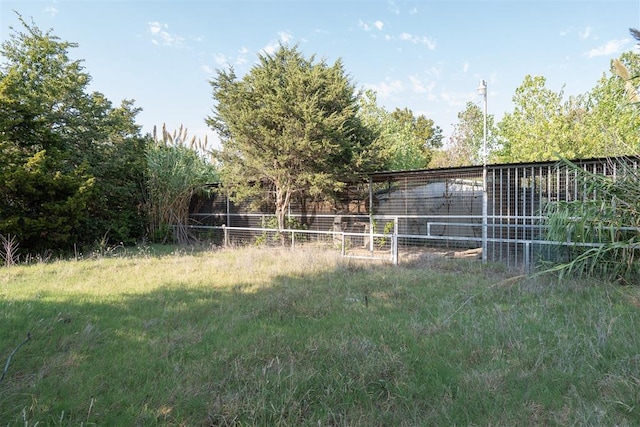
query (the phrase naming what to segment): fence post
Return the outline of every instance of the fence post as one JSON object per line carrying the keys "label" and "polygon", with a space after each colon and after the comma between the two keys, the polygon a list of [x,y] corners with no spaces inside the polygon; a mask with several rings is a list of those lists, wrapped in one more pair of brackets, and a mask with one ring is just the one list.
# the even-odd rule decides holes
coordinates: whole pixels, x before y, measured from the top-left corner
{"label": "fence post", "polygon": [[224,237],[224,248],[227,248],[229,243],[228,240],[229,240],[228,235],[228,230],[225,224],[222,225],[222,226]]}
{"label": "fence post", "polygon": [[394,219],[394,228],[392,238],[392,243],[391,241],[392,246],[391,251],[392,249],[392,261],[393,265],[398,265],[398,218],[397,215]]}
{"label": "fence post", "polygon": [[343,231],[341,234],[341,253],[343,257],[346,255],[345,240],[345,235]]}
{"label": "fence post", "polygon": [[374,221],[373,214],[374,216],[373,207],[373,185],[372,178],[373,177],[369,176],[369,235],[370,233],[369,240],[369,250],[373,255],[374,249]]}
{"label": "fence post", "polygon": [[525,248],[524,258],[525,256],[524,262],[525,270],[525,274],[528,275],[530,274],[530,249],[531,243],[532,242],[528,241],[525,244]]}
{"label": "fence post", "polygon": [[291,235],[291,249],[294,250],[295,246],[295,230],[294,232],[292,228]]}

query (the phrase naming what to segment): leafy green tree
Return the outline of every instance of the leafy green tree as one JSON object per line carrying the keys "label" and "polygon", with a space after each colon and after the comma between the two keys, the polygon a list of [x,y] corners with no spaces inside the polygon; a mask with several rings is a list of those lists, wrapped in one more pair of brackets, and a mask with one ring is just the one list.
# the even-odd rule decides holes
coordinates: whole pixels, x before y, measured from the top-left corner
{"label": "leafy green tree", "polygon": [[[585,121],[585,129],[584,136],[593,150],[593,157],[627,155],[640,152],[640,116],[634,106],[638,99],[638,82],[631,78],[631,76],[640,74],[640,54],[633,52],[626,52],[619,58],[612,61],[610,74],[602,76],[595,87],[588,94],[588,114]],[[620,76],[620,70],[625,70],[627,74]]]}
{"label": "leafy green tree", "polygon": [[640,124],[640,116],[629,106],[637,96],[637,89],[629,77],[640,73],[640,54],[628,52],[612,62],[612,72],[608,75],[604,74],[591,91],[585,94],[563,99],[563,91],[556,93],[546,88],[546,79],[540,76],[536,77],[528,76],[517,90],[513,100],[515,107],[513,112],[506,114],[498,125],[498,133],[505,146],[498,153],[501,160],[507,162],[535,161],[565,158],[569,159],[626,155],[637,151],[640,146],[640,136],[637,130]]}
{"label": "leafy green tree", "polygon": [[375,92],[368,90],[361,96],[359,114],[364,124],[372,130],[375,138],[374,145],[384,161],[383,169],[388,170],[400,170],[421,169],[427,167],[433,155],[434,151],[442,145],[442,131],[431,119],[427,119],[424,115],[415,116],[409,108],[401,109],[397,108],[391,113],[377,105]]}
{"label": "leafy green tree", "polygon": [[87,93],[90,76],[84,71],[80,61],[70,59],[68,50],[78,45],[61,41],[49,31],[43,32],[33,24],[27,24],[20,16],[23,32],[15,31],[1,44],[0,85],[0,221],[0,233],[18,236],[21,248],[28,251],[69,250],[73,244],[90,244],[110,235],[119,241],[126,241],[142,234],[144,227],[142,212],[142,181],[144,169],[144,144],[139,137],[139,129],[134,120],[137,111],[128,100],[116,109],[100,92]]}
{"label": "leafy green tree", "polygon": [[284,228],[287,208],[292,198],[303,193],[311,197],[335,197],[357,178],[357,173],[378,168],[376,152],[371,145],[371,132],[362,123],[358,116],[358,94],[346,75],[340,60],[329,66],[325,61],[315,62],[315,57],[305,58],[297,48],[281,45],[275,53],[259,55],[259,62],[240,80],[232,69],[218,70],[217,75],[211,82],[215,103],[214,114],[206,119],[209,126],[217,132],[223,148],[215,153],[222,162],[221,173],[224,183],[240,198],[261,193],[265,188],[272,189],[275,196],[275,211],[280,229]]}
{"label": "leafy green tree", "polygon": [[514,111],[506,114],[497,126],[498,136],[504,145],[497,154],[500,160],[507,162],[517,162],[538,161],[556,159],[560,156],[568,158],[579,158],[587,149],[582,145],[583,141],[576,129],[584,115],[584,97],[575,97],[565,101],[563,91],[556,93],[546,87],[546,79],[541,76],[531,76],[527,75],[513,97]]}
{"label": "leafy green tree", "polygon": [[442,129],[434,124],[433,120],[427,118],[423,115],[415,116],[409,108],[397,109],[390,114],[386,128],[386,134],[392,154],[390,160],[389,169],[396,170],[418,169],[426,168],[432,158],[434,150],[442,147]]}
{"label": "leafy green tree", "polygon": [[[431,163],[429,167],[454,167],[483,164],[482,154],[484,134],[484,113],[478,105],[468,101],[464,110],[458,113],[458,121],[446,147],[438,151]],[[494,120],[493,115],[487,115],[487,149],[488,161],[491,161],[492,153],[496,150],[497,144],[493,136]]]}
{"label": "leafy green tree", "polygon": [[[559,248],[560,257],[549,270],[560,272],[560,276],[591,276],[624,284],[640,285],[639,240],[638,234],[640,203],[640,175],[633,159],[629,160],[621,155],[631,155],[637,157],[640,147],[638,130],[640,125],[637,109],[640,104],[637,77],[640,73],[640,55],[629,52],[612,61],[612,77],[603,76],[588,96],[588,113],[585,120],[584,135],[596,148],[598,156],[621,156],[609,161],[608,170],[617,172],[610,176],[591,172],[566,160],[560,165],[574,175],[577,182],[576,187],[584,192],[575,196],[574,200],[549,203],[545,206],[547,239],[557,241],[569,240],[586,246],[577,245]],[[640,42],[640,32],[631,28],[631,34]]]}

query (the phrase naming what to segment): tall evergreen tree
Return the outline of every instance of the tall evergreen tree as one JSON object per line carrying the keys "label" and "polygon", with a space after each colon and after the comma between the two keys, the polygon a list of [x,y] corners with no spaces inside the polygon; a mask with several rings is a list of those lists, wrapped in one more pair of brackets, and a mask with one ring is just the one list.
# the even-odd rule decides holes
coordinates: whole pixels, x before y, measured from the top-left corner
{"label": "tall evergreen tree", "polygon": [[207,119],[208,124],[221,136],[222,150],[216,153],[223,163],[221,170],[224,183],[240,198],[259,193],[265,187],[272,189],[275,195],[275,211],[280,229],[285,227],[285,215],[291,198],[303,193],[312,196],[336,197],[359,173],[379,167],[371,145],[373,137],[357,116],[358,95],[338,59],[332,66],[323,61],[316,62],[314,57],[306,59],[297,48],[281,45],[275,53],[259,55],[259,61],[244,78],[239,79],[232,68],[218,71],[217,76],[211,82],[215,103],[214,114]]}

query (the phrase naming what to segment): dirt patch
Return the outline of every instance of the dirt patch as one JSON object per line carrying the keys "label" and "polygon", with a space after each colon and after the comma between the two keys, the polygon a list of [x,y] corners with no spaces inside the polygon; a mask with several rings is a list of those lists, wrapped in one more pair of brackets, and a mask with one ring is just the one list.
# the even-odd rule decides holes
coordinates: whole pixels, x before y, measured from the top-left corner
{"label": "dirt patch", "polygon": [[402,260],[413,261],[424,259],[438,259],[442,258],[451,259],[481,259],[482,255],[482,248],[465,249],[437,248],[413,248],[408,251],[404,250],[400,252]]}

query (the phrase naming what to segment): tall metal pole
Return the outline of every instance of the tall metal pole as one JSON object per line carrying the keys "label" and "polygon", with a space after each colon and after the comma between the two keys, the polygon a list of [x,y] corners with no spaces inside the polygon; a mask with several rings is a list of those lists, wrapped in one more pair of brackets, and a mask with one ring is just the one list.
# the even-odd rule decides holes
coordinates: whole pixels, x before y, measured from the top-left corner
{"label": "tall metal pole", "polygon": [[483,188],[482,199],[482,259],[483,263],[487,263],[487,253],[488,247],[487,242],[488,238],[487,234],[488,203],[487,180],[487,84],[485,80],[481,80],[480,85],[478,88],[478,93],[483,96],[484,104],[484,115],[483,113],[484,122],[482,150],[483,171],[482,184]]}

